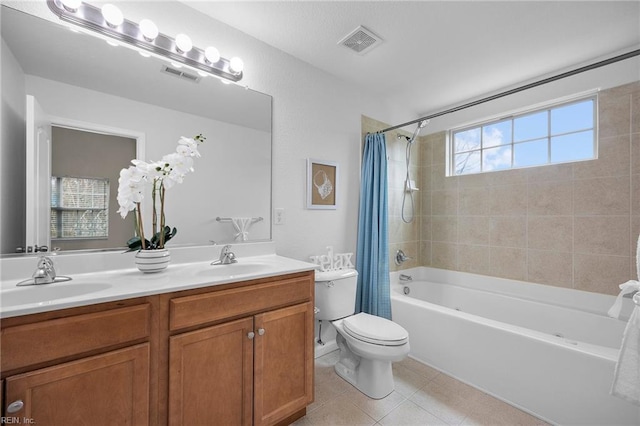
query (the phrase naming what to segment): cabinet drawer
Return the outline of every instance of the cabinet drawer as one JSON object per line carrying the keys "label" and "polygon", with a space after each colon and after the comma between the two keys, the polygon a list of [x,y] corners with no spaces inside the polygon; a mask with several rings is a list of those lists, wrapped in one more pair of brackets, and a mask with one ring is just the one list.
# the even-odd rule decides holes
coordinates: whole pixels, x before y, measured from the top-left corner
{"label": "cabinet drawer", "polygon": [[170,301],[170,330],[175,330],[209,322],[213,322],[221,320],[264,311],[277,307],[294,304],[311,300],[313,295],[313,274],[305,276],[223,290],[202,294],[175,298]]}
{"label": "cabinet drawer", "polygon": [[150,346],[148,342],[138,345],[21,374],[8,377],[6,381],[7,406],[12,402],[22,401],[23,405],[21,410],[13,414],[13,419],[31,419],[26,424],[47,425],[80,425],[105,426],[118,425],[149,426],[149,378]]}
{"label": "cabinet drawer", "polygon": [[101,312],[78,315],[11,327],[2,330],[1,336],[2,350],[1,369],[6,371],[59,359],[148,337],[150,333],[150,314],[151,308],[149,304],[115,309]]}

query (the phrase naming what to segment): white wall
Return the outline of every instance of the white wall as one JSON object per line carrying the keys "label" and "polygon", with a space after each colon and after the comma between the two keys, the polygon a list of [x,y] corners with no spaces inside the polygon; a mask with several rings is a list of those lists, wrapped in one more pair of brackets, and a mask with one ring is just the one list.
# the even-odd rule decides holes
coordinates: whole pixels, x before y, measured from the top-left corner
{"label": "white wall", "polygon": [[1,76],[1,83],[2,115],[0,119],[0,134],[2,142],[0,146],[0,191],[2,195],[0,202],[0,253],[14,252],[17,247],[24,245],[25,233],[25,177],[24,172],[26,157],[25,147],[26,129],[25,125],[26,103],[24,94],[25,88],[25,79],[24,74],[17,61],[3,41],[0,51],[3,72]]}
{"label": "white wall", "polygon": [[[305,260],[311,255],[325,252],[325,247],[332,244],[338,252],[355,251],[356,243],[361,142],[360,133],[361,114],[379,118],[384,121],[395,123],[413,118],[411,114],[398,105],[391,105],[365,92],[237,30],[208,17],[178,2],[118,2],[127,19],[136,20],[147,17],[157,23],[162,32],[171,35],[184,31],[190,34],[196,46],[205,46],[213,41],[225,57],[240,56],[245,64],[243,83],[253,89],[273,95],[273,207],[285,209],[285,225],[273,226],[273,237],[279,254]],[[338,210],[305,210],[306,161],[308,157],[337,161],[340,167],[340,181],[337,189]],[[53,21],[58,21],[43,2],[9,3],[14,7]]]}
{"label": "white wall", "polygon": [[[555,81],[547,84],[530,89],[454,113],[433,119],[421,133],[423,136],[445,130],[489,119],[525,108],[530,109],[535,105],[590,91],[600,91],[636,81],[640,78],[640,57],[631,58]],[[577,64],[566,70],[560,70],[548,76],[541,76],[531,81],[521,83],[514,87],[504,88],[501,92],[531,83],[566,72],[616,56],[615,52],[605,58],[596,59],[584,64]],[[485,96],[495,95],[492,93]],[[425,112],[425,116],[430,114]]]}

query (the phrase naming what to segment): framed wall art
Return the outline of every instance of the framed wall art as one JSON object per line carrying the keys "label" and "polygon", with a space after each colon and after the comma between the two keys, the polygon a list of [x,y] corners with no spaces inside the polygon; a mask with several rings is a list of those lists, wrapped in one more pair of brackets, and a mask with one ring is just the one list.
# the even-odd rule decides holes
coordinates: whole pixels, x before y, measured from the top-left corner
{"label": "framed wall art", "polygon": [[307,159],[307,209],[337,209],[337,196],[336,192],[338,185],[338,164],[335,162],[311,159]]}

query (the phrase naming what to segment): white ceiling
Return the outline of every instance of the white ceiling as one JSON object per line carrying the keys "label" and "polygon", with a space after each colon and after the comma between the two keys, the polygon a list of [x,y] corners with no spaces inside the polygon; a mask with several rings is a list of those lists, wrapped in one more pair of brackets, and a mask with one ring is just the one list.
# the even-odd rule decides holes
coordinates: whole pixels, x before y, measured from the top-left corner
{"label": "white ceiling", "polygon": [[[279,1],[203,1],[183,0],[190,6],[329,73],[389,100],[401,103],[417,116],[438,111],[474,98],[546,76],[625,51],[640,47],[640,1],[603,1],[599,2],[551,1],[526,2],[516,1]],[[363,56],[338,45],[339,41],[361,24],[381,37],[385,42]]]}

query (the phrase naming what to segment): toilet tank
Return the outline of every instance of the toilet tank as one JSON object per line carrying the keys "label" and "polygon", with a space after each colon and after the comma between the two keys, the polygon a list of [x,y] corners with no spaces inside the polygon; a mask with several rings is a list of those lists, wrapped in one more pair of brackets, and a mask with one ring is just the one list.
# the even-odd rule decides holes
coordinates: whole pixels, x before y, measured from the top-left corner
{"label": "toilet tank", "polygon": [[352,269],[342,269],[344,270],[328,271],[325,272],[315,271],[315,306],[319,310],[314,317],[319,320],[335,320],[355,314],[355,307],[358,271]]}

